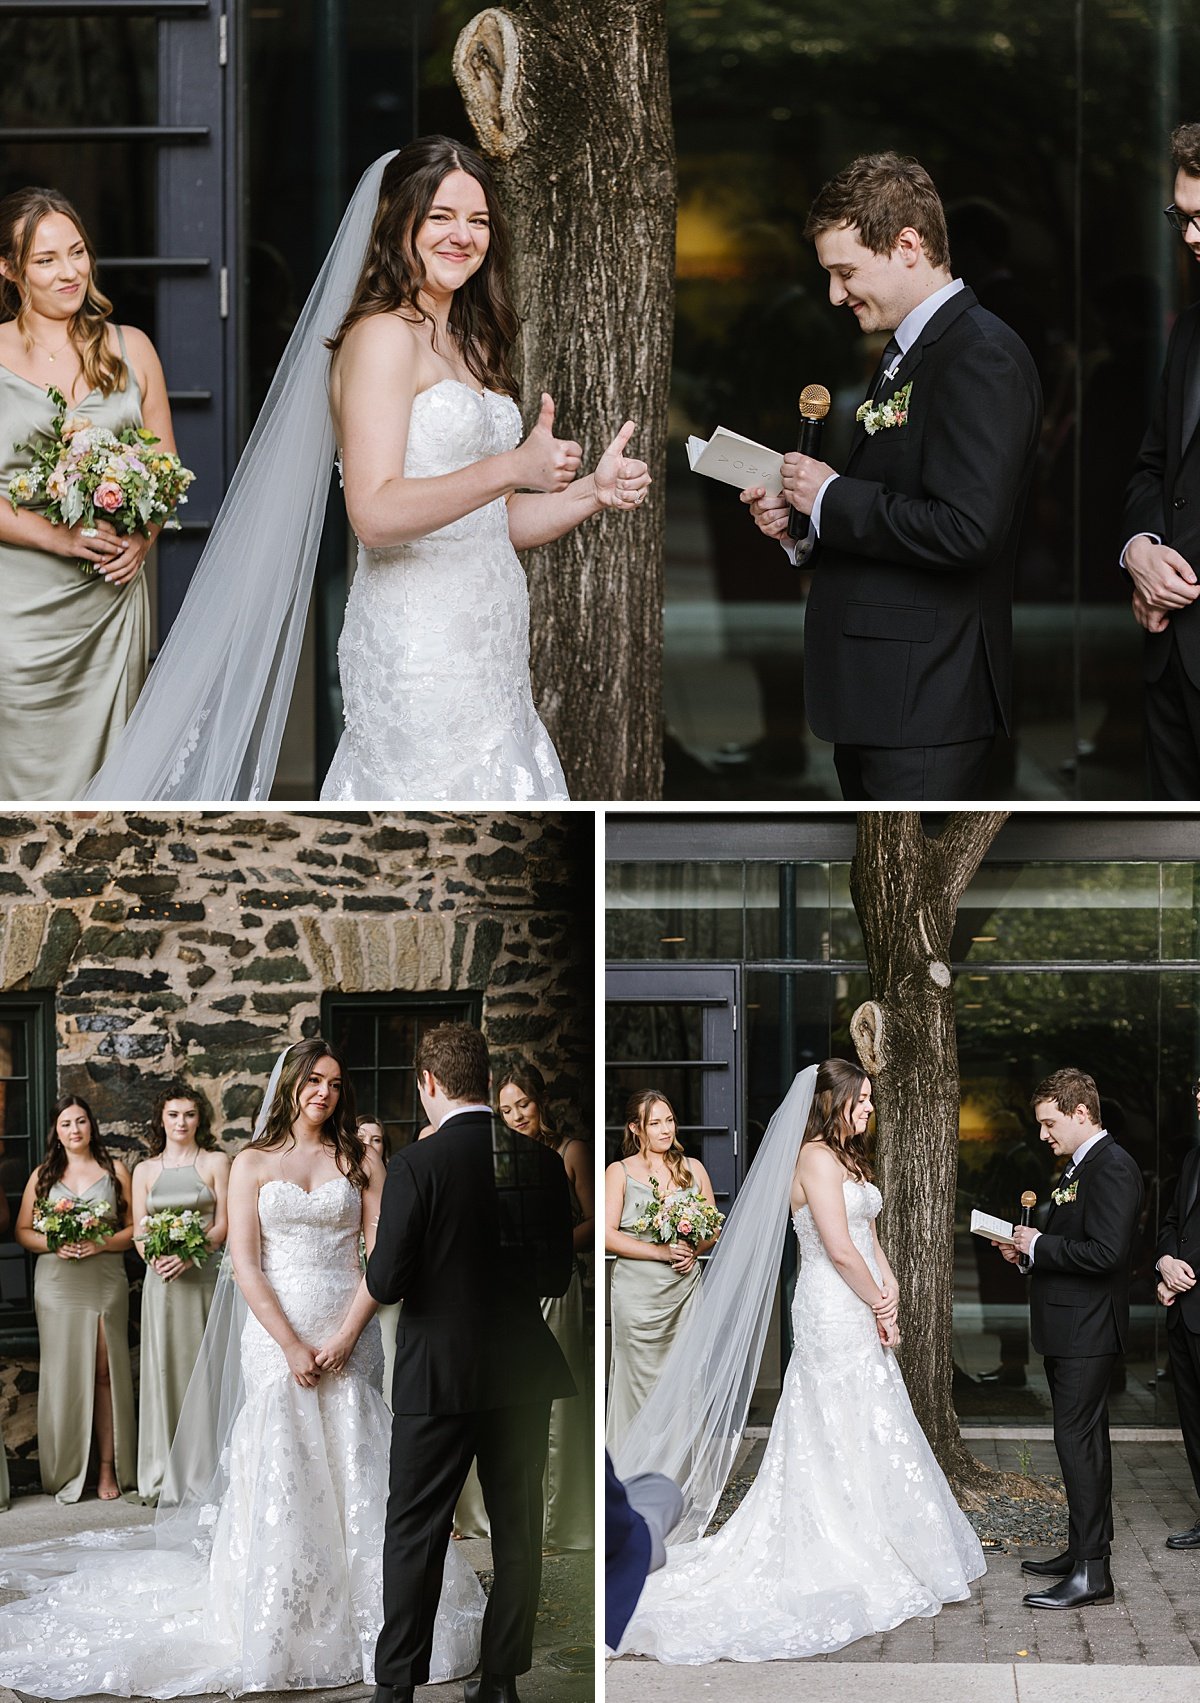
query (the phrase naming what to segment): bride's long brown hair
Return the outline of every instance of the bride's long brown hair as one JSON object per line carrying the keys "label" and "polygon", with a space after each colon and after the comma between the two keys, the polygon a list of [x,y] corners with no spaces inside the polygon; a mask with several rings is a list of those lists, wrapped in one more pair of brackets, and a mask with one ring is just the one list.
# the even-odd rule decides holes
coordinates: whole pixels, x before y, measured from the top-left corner
{"label": "bride's long brown hair", "polygon": [[851,1114],[868,1074],[858,1066],[839,1058],[831,1058],[820,1064],[815,1081],[813,1101],[803,1139],[805,1144],[816,1142],[829,1147],[848,1171],[859,1181],[871,1182],[875,1178],[867,1153],[866,1136],[854,1130]]}
{"label": "bride's long brown hair", "polygon": [[0,276],[0,320],[14,320],[27,350],[35,345],[26,323],[31,299],[26,278],[39,224],[46,215],[60,214],[73,223],[85,247],[90,265],[83,301],[71,319],[69,336],[81,359],[83,375],[90,388],[105,396],[126,389],[126,367],[120,355],[109,348],[105,333],[113,306],[97,284],[95,249],[74,206],[54,188],[28,187],[17,190],[0,200],[0,255],[14,276]]}
{"label": "bride's long brown hair", "polygon": [[400,150],[383,171],[378,205],[362,270],[344,320],[327,345],[336,355],[351,327],[367,316],[400,310],[407,317],[433,322],[418,298],[427,278],[413,238],[428,216],[441,183],[450,172],[460,170],[475,178],[485,193],[490,223],[490,243],[480,268],[454,293],[449,316],[449,330],[470,372],[483,386],[520,400],[509,359],[520,326],[508,290],[509,231],[491,174],[481,156],[450,138],[437,135],[417,139]]}

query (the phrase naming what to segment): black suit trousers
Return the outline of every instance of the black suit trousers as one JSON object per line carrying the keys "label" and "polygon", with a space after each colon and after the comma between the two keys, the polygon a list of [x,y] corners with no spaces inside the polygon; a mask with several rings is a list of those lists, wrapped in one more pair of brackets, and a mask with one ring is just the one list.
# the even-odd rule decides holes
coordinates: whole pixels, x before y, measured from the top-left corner
{"label": "black suit trousers", "polygon": [[1193,800],[1200,796],[1200,693],[1188,676],[1175,632],[1170,632],[1167,660],[1161,673],[1146,685],[1146,756],[1148,797],[1154,800]]}
{"label": "black suit trousers", "polygon": [[550,1403],[543,1402],[470,1413],[446,1415],[396,1415],[393,1421],[390,1479],[383,1561],[383,1624],[376,1647],[376,1682],[399,1689],[428,1681],[435,1620],[454,1509],[474,1457],[490,1525],[494,1581],[482,1624],[482,1669],[501,1675],[517,1675],[531,1668],[534,1624],[540,1587],[543,1519],[542,1483],[547,1452]]}
{"label": "black suit trousers", "polygon": [[1171,1323],[1167,1331],[1169,1359],[1175,1386],[1179,1414],[1186,1454],[1198,1498],[1200,1498],[1200,1335],[1188,1329],[1181,1317]]}
{"label": "black suit trousers", "polygon": [[844,801],[934,801],[982,798],[988,796],[987,777],[995,736],[934,746],[888,748],[837,744],[834,748],[835,766]]}
{"label": "black suit trousers", "polygon": [[1087,1357],[1045,1357],[1044,1363],[1052,1401],[1055,1444],[1068,1501],[1069,1519],[1068,1551],[1076,1561],[1108,1557],[1113,1537],[1111,1444],[1109,1428],[1108,1395],[1112,1373],[1120,1358],[1119,1353]]}

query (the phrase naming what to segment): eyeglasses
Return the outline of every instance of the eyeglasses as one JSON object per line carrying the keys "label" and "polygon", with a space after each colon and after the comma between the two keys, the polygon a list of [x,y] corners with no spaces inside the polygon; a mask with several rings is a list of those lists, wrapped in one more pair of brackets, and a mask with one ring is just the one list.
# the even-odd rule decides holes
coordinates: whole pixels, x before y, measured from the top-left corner
{"label": "eyeglasses", "polygon": [[1173,204],[1164,209],[1164,215],[1175,230],[1182,236],[1186,236],[1189,226],[1195,222],[1197,230],[1200,235],[1200,213],[1186,213]]}

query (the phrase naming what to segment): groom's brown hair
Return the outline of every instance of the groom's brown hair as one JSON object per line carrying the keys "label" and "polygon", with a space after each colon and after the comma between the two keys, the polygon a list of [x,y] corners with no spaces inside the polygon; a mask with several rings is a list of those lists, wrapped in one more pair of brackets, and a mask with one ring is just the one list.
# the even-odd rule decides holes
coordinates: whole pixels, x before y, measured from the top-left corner
{"label": "groom's brown hair", "polygon": [[860,156],[823,186],[813,202],[803,234],[810,240],[827,230],[857,227],[860,243],[874,254],[886,255],[892,251],[903,228],[913,228],[921,236],[926,256],[933,267],[949,267],[950,261],[949,243],[943,206],[933,180],[916,159],[888,151]]}
{"label": "groom's brown hair", "polygon": [[426,1031],[418,1043],[414,1063],[419,1078],[425,1071],[429,1071],[450,1099],[484,1104],[488,1101],[490,1065],[486,1042],[480,1030],[465,1022],[446,1022]]}
{"label": "groom's brown hair", "polygon": [[1035,1112],[1039,1104],[1052,1102],[1061,1113],[1069,1115],[1079,1106],[1083,1106],[1092,1122],[1099,1127],[1101,1120],[1100,1099],[1096,1083],[1091,1076],[1076,1068],[1065,1067],[1046,1077],[1037,1087],[1031,1097],[1031,1105]]}

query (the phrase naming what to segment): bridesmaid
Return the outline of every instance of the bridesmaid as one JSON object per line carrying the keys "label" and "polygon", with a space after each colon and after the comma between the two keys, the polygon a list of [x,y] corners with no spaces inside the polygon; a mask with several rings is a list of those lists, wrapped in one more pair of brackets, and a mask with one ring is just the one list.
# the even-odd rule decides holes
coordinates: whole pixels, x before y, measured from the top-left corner
{"label": "bridesmaid", "polygon": [[[402,1302],[378,1306],[377,1312],[383,1344],[384,1364],[382,1393],[389,1408],[392,1402],[392,1382],[398,1324]],[[364,1145],[376,1153],[385,1172],[391,1157],[391,1142],[382,1124],[377,1118],[363,1115],[358,1118],[357,1132]]]}
{"label": "bridesmaid", "polygon": [[[126,1168],[107,1153],[90,1106],[78,1095],[66,1095],[56,1102],[46,1157],[25,1187],[15,1234],[21,1246],[40,1255],[35,1267],[35,1310],[41,1344],[38,1405],[38,1447],[43,1488],[63,1503],[77,1502],[83,1490],[93,1435],[99,1464],[99,1498],[110,1501],[134,1487],[136,1468],[136,1425],[128,1340],[128,1284],[122,1255],[131,1246],[130,1179]],[[104,1243],[72,1243],[50,1255],[45,1236],[33,1230],[34,1203],[41,1197],[107,1203],[117,1229]]]}
{"label": "bridesmaid", "polygon": [[[168,1455],[209,1313],[220,1261],[215,1255],[198,1266],[168,1254],[148,1263],[142,1298],[141,1367],[137,1472],[138,1499],[153,1506],[161,1493]],[[132,1178],[134,1241],[144,1260],[143,1218],[165,1209],[198,1211],[206,1221],[206,1236],[212,1250],[223,1247],[227,1228],[227,1191],[230,1161],[211,1135],[208,1102],[196,1091],[177,1083],[160,1096],[151,1119],[148,1158],[136,1167]]]}
{"label": "bridesmaid", "polygon": [[688,1159],[678,1142],[676,1118],[670,1103],[655,1089],[633,1095],[626,1109],[625,1158],[607,1167],[605,1175],[606,1251],[615,1255],[610,1287],[611,1361],[605,1445],[614,1454],[626,1427],[646,1399],[702,1275],[697,1255],[714,1244],[710,1240],[695,1250],[683,1243],[664,1244],[631,1227],[653,1203],[652,1179],[664,1200],[682,1190],[696,1188],[715,1206],[711,1182],[700,1161]]}
{"label": "bridesmaid", "polygon": [[[24,188],[0,199],[0,577],[4,586],[5,618],[0,627],[0,798],[27,800],[79,797],[130,714],[146,675],[149,644],[149,602],[143,566],[153,539],[119,536],[106,520],[93,529],[57,527],[30,509],[13,512],[6,496],[8,481],[31,465],[29,454],[15,448],[49,427],[55,410],[46,393],[51,384],[66,397],[70,411],[114,431],[145,424],[173,452],[175,444],[162,367],[151,342],[141,331],[108,323],[113,307],[97,286],[94,249],[72,205],[54,189]],[[81,559],[97,563],[99,574],[88,577],[76,564]]]}
{"label": "bridesmaid", "polygon": [[542,1312],[565,1356],[577,1386],[578,1395],[554,1401],[551,1412],[545,1495],[545,1545],[559,1550],[592,1549],[594,1542],[594,1435],[591,1392],[591,1356],[585,1333],[582,1259],[594,1246],[594,1196],[592,1152],[588,1142],[559,1133],[548,1114],[546,1084],[537,1067],[520,1058],[500,1077],[497,1102],[503,1121],[512,1129],[555,1150],[567,1171],[574,1226],[575,1269],[565,1295],[542,1300]]}

